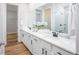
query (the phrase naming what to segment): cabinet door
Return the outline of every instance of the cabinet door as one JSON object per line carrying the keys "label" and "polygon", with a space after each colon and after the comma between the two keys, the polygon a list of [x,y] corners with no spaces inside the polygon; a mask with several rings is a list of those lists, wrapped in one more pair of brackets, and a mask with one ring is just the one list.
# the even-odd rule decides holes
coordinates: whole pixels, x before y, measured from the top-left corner
{"label": "cabinet door", "polygon": [[41,48],[42,52],[42,55],[51,55],[52,48],[51,44],[44,41],[41,41],[41,46],[42,50]]}
{"label": "cabinet door", "polygon": [[26,45],[28,49],[32,52],[32,44],[33,46],[32,42],[32,38],[31,34],[27,34],[27,36],[25,38]]}
{"label": "cabinet door", "polygon": [[20,31],[20,37],[21,41],[25,44],[25,39],[26,35],[27,35],[25,31],[21,30]]}
{"label": "cabinet door", "polygon": [[53,50],[54,55],[72,55],[72,54],[58,47],[53,46],[52,52]]}
{"label": "cabinet door", "polygon": [[25,31],[22,31],[22,41],[26,46],[26,42],[24,41],[26,41],[26,37],[27,35]]}
{"label": "cabinet door", "polygon": [[33,37],[33,54],[36,55],[41,55],[41,50],[40,43],[41,43],[39,38],[35,37]]}
{"label": "cabinet door", "polygon": [[28,47],[28,33],[26,31],[24,35],[24,40],[23,40],[26,47]]}
{"label": "cabinet door", "polygon": [[30,35],[29,35],[27,40],[28,42],[28,47],[31,52],[32,52],[32,48],[33,44],[32,36]]}
{"label": "cabinet door", "polygon": [[21,29],[20,31],[20,40],[22,41],[24,37],[24,33]]}

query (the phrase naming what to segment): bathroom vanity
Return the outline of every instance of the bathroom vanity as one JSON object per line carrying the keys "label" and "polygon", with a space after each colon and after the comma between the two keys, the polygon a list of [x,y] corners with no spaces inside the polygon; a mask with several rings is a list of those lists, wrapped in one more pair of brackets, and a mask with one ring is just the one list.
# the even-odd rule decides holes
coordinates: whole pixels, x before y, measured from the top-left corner
{"label": "bathroom vanity", "polygon": [[75,55],[76,53],[76,46],[75,39],[68,39],[59,37],[55,37],[51,36],[53,37],[49,36],[51,35],[47,36],[44,34],[42,33],[41,35],[40,33],[31,31],[32,30],[21,29],[20,31],[21,37],[20,35],[21,40],[25,46],[29,49],[32,54],[37,55]]}

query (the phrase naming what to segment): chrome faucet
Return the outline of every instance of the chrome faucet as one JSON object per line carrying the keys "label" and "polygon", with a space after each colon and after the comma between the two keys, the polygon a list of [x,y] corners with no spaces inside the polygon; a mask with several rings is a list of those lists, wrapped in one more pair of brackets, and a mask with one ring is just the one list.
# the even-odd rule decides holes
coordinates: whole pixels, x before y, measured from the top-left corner
{"label": "chrome faucet", "polygon": [[58,33],[54,32],[52,32],[54,37],[58,37]]}

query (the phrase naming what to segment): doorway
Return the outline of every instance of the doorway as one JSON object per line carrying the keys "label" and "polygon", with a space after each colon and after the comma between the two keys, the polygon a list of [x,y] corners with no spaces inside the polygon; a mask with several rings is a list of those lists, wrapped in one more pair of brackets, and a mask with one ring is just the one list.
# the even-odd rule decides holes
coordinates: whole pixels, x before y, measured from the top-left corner
{"label": "doorway", "polygon": [[16,44],[13,42],[17,42],[17,26],[18,22],[17,24],[18,18],[17,14],[18,16],[18,6],[14,5],[7,4],[7,10],[6,8],[7,16],[7,22],[6,20],[7,24],[6,22],[7,34],[7,45]]}

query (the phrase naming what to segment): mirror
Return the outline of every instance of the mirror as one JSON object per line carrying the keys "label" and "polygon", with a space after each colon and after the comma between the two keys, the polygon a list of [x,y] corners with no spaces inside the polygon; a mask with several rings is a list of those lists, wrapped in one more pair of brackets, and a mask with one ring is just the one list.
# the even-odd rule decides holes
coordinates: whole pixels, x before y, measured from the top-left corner
{"label": "mirror", "polygon": [[50,2],[50,4],[46,4],[36,9],[36,23],[39,22],[44,23],[42,24],[46,27],[43,28],[51,30],[51,6],[50,8],[51,4]]}
{"label": "mirror", "polygon": [[68,33],[68,19],[69,13],[68,15],[69,11],[69,7],[70,6],[66,5],[65,6],[61,4],[56,6],[55,7],[55,14],[54,12],[55,18],[55,31],[61,33]]}
{"label": "mirror", "polygon": [[[36,9],[36,13],[37,11],[36,16],[36,22],[47,22],[47,24],[48,24],[46,28],[52,31],[53,32],[65,33],[68,34],[69,30],[68,32],[69,28],[69,19],[70,21],[69,16],[70,18],[69,13],[69,4],[63,3],[48,3]],[[38,13],[40,14],[37,14]]]}
{"label": "mirror", "polygon": [[38,9],[36,9],[36,22],[42,22],[42,10]]}

